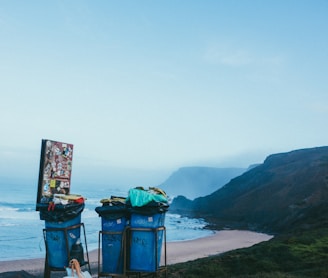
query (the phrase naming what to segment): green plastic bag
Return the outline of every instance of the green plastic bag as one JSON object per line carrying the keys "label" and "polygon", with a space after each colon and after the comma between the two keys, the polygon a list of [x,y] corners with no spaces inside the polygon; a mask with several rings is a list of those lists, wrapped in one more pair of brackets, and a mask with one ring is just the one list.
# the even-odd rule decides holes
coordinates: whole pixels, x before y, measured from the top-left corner
{"label": "green plastic bag", "polygon": [[132,207],[140,207],[144,206],[153,201],[157,203],[166,203],[168,202],[166,194],[163,191],[156,188],[150,188],[149,190],[145,190],[140,188],[134,188],[136,189],[131,189],[129,190],[129,194],[127,199],[127,203],[128,201],[130,202]]}

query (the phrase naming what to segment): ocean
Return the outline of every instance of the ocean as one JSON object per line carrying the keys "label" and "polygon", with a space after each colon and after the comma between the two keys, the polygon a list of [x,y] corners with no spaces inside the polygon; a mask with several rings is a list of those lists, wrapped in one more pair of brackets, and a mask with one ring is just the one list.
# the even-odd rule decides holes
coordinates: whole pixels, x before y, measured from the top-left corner
{"label": "ocean", "polygon": [[[45,248],[42,229],[45,227],[45,222],[39,219],[39,212],[35,211],[37,188],[37,184],[31,185],[5,182],[6,184],[0,183],[1,187],[0,202],[0,261],[4,261],[20,259],[40,258],[45,257]],[[85,207],[82,213],[82,221],[85,226],[88,249],[90,251],[97,249],[98,245],[98,234],[101,229],[101,219],[95,211],[96,206],[101,206],[100,200],[112,196],[127,196],[128,190],[109,188],[105,186],[91,187],[86,186],[79,188],[75,184],[76,190],[71,194],[79,194],[86,198]],[[202,219],[194,219],[181,216],[177,214],[173,214],[168,211],[165,218],[165,224],[167,232],[167,242],[188,240],[207,236],[213,233],[213,232],[204,228],[207,223]]]}

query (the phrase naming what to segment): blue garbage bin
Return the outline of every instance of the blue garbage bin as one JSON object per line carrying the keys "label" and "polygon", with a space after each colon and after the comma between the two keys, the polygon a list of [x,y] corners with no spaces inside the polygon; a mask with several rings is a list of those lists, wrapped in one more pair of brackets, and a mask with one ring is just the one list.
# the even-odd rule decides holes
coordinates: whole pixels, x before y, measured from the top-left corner
{"label": "blue garbage bin", "polygon": [[[77,241],[80,237],[80,226],[73,229],[68,228],[81,223],[81,215],[80,215],[70,220],[63,222],[55,222],[45,221],[46,235],[46,241],[48,253],[47,252],[49,266],[53,268],[63,268],[68,265],[69,257],[68,250],[72,249],[72,247]],[[68,249],[67,248],[67,242],[68,244]]]}
{"label": "blue garbage bin", "polygon": [[45,220],[45,237],[47,252],[47,258],[49,267],[62,269],[69,264],[69,252],[71,251],[72,247],[80,238],[81,226],[70,228],[81,223],[81,214],[84,208],[84,204],[73,204],[71,205],[58,205],[52,210],[48,210],[48,205],[39,206],[41,220]]}
{"label": "blue garbage bin", "polygon": [[133,209],[131,213],[130,226],[131,227],[130,231],[129,266],[129,270],[133,271],[154,272],[158,269],[160,265],[161,253],[163,241],[163,229],[157,229],[164,226],[165,218],[165,212],[161,211],[157,211],[148,207],[144,207],[137,209]]}
{"label": "blue garbage bin", "polygon": [[125,206],[110,206],[106,205],[101,207],[97,207],[96,211],[101,218],[102,228],[101,235],[102,233],[102,239],[101,243],[102,249],[102,272],[106,273],[115,274],[122,274],[124,271],[124,255],[125,257],[124,248],[124,239],[125,241],[124,233],[128,220],[127,210],[126,210]]}

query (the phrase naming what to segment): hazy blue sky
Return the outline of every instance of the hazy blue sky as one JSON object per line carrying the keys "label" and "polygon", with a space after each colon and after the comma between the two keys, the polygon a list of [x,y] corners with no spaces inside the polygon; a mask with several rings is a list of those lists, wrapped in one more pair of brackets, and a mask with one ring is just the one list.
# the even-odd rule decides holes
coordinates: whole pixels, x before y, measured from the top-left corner
{"label": "hazy blue sky", "polygon": [[136,1],[35,1],[1,0],[0,5],[0,101],[0,165],[3,172],[10,172],[18,165],[28,164],[26,169],[38,169],[41,139],[52,139],[74,144],[74,162],[80,169],[89,164],[101,167],[120,167],[155,169],[193,165],[246,167],[250,164],[263,161],[268,154],[328,144],[328,1],[277,0],[271,1],[196,0]]}

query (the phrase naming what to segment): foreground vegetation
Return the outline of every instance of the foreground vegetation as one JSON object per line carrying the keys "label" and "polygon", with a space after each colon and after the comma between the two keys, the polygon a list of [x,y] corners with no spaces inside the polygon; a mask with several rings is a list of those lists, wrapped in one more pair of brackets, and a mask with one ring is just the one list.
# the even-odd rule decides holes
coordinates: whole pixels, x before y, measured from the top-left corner
{"label": "foreground vegetation", "polygon": [[296,232],[276,237],[269,241],[261,243],[251,247],[228,252],[224,254],[180,264],[172,265],[168,267],[168,277],[186,277],[190,278],[197,277],[219,277],[272,278],[289,278],[328,277],[328,228],[315,229],[317,230]]}

